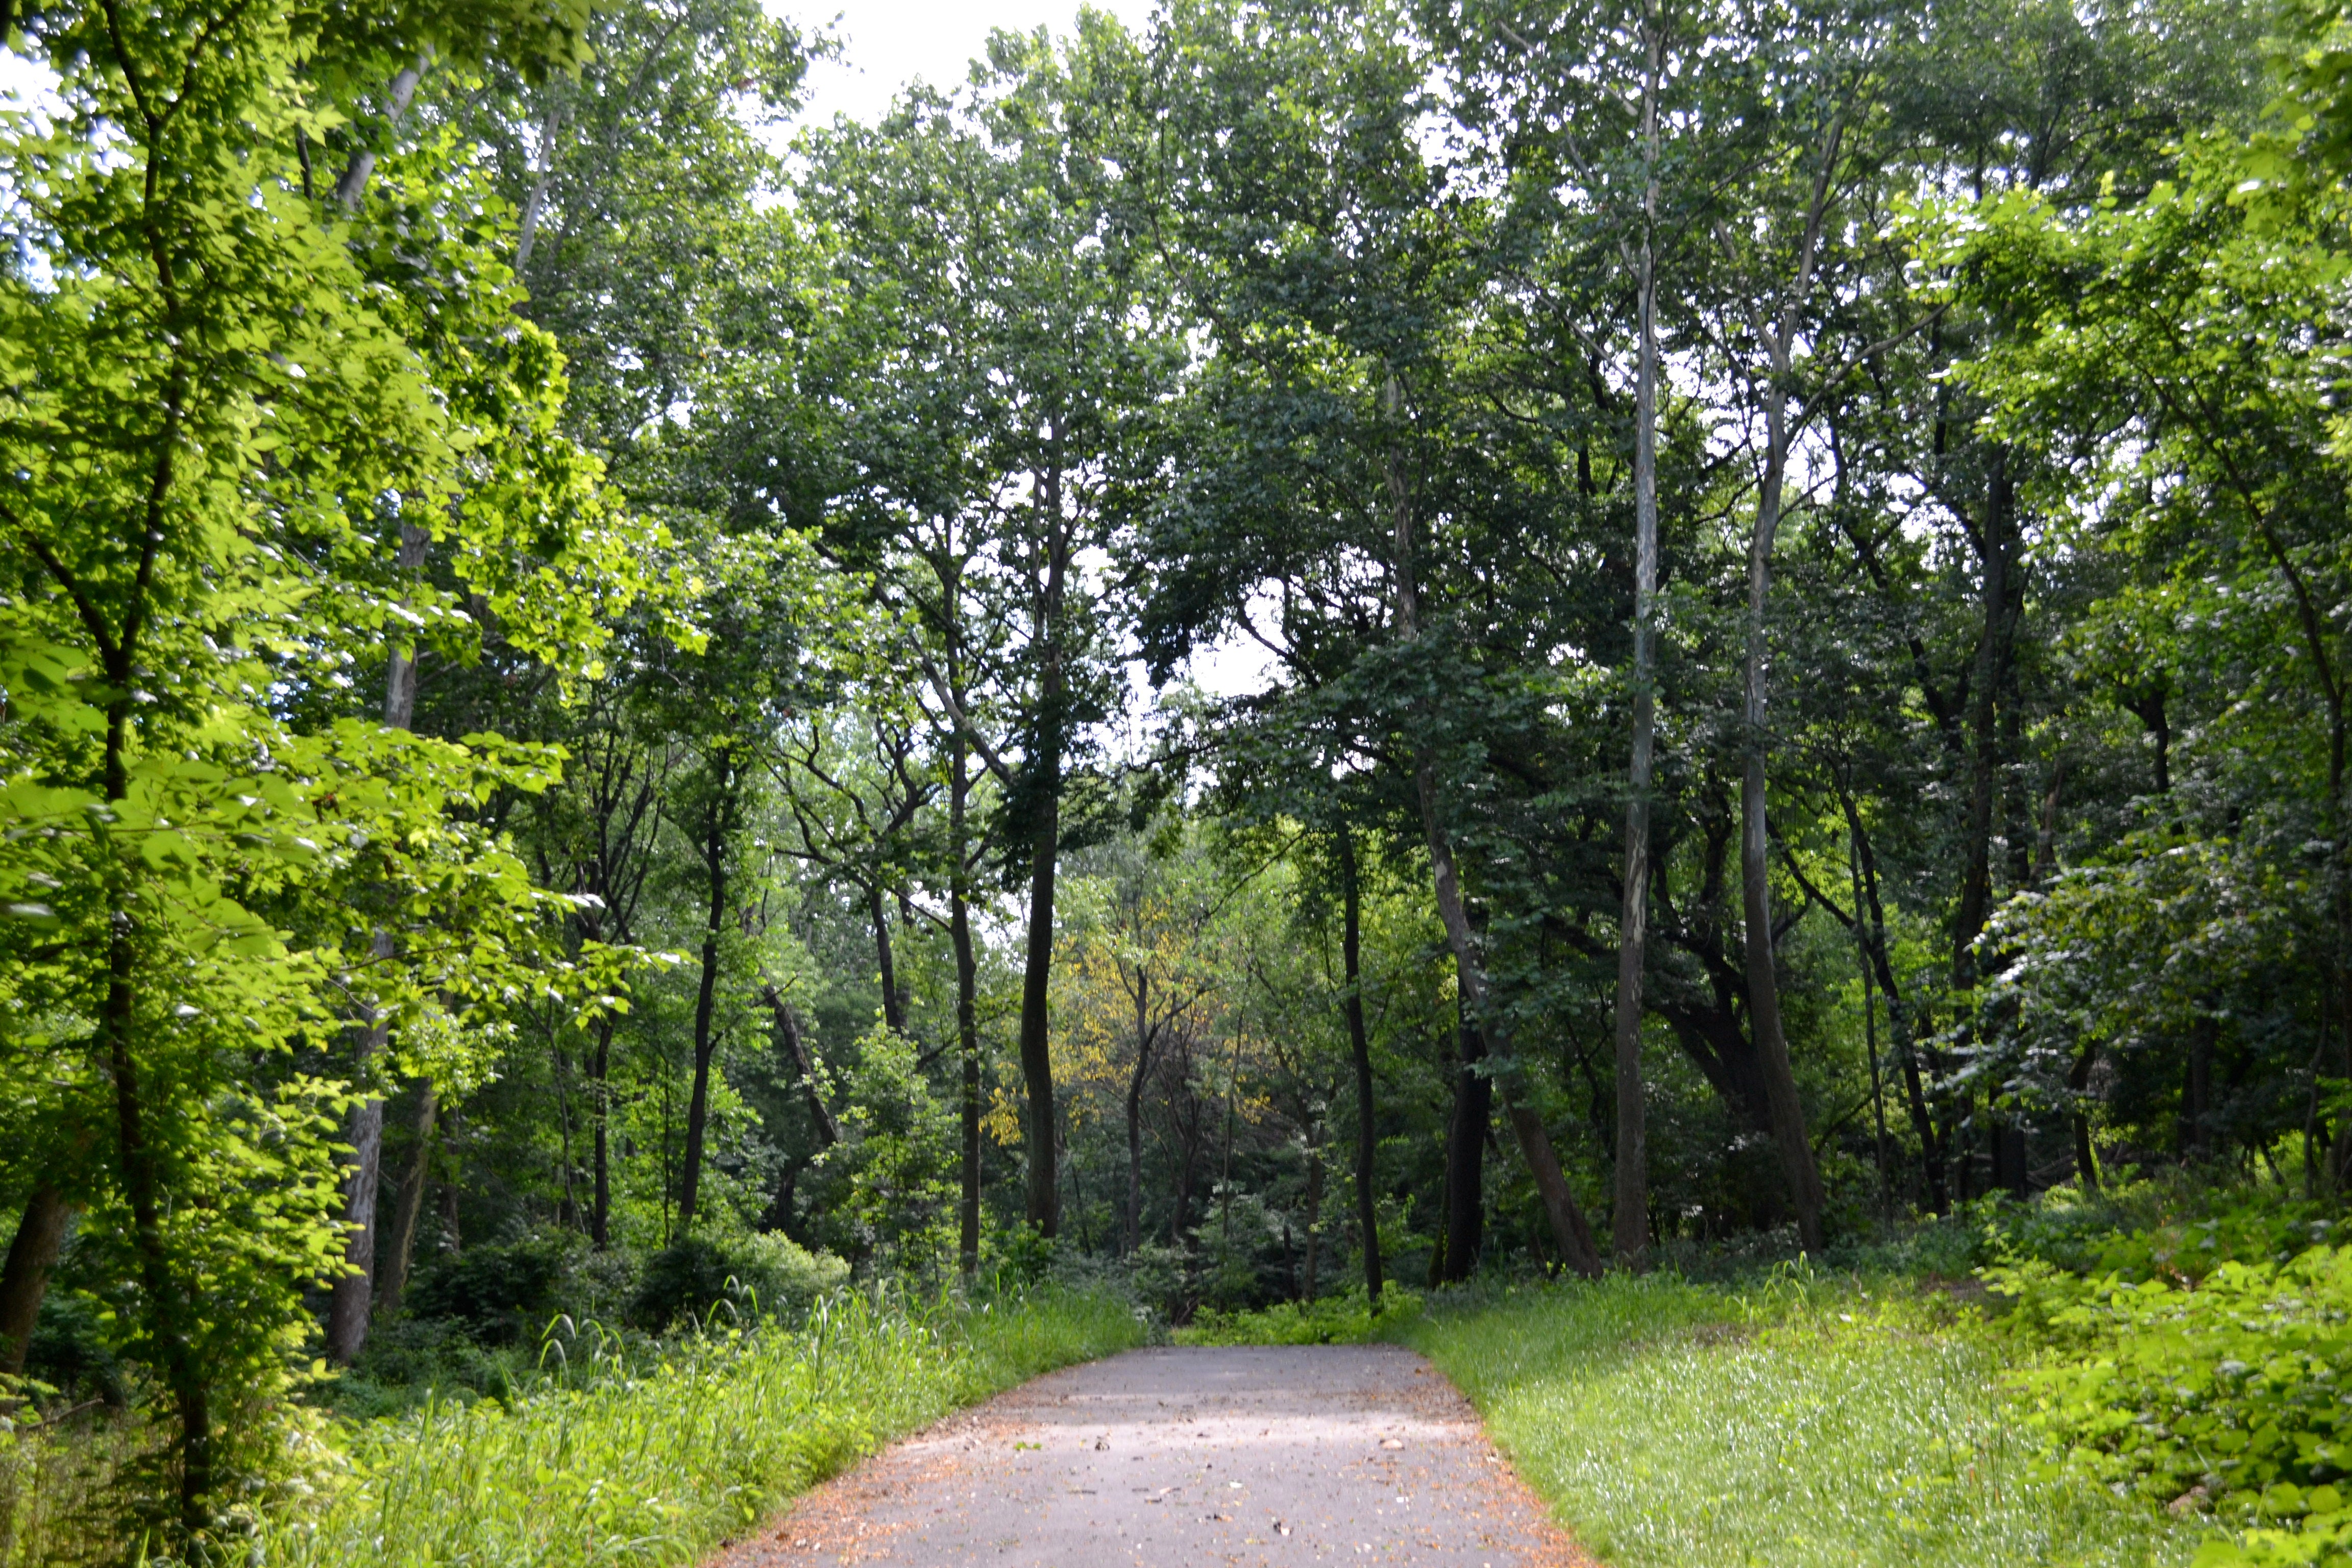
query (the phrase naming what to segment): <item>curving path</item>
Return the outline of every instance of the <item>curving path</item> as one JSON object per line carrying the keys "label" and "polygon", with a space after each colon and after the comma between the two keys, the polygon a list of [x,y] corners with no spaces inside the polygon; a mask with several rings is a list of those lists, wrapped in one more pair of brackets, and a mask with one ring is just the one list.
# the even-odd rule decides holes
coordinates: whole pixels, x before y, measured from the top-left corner
{"label": "curving path", "polygon": [[1447,1381],[1418,1355],[1395,1346],[1143,1349],[1045,1376],[897,1445],[803,1498],[789,1511],[712,1560],[709,1568],[885,1563],[913,1568],[1128,1568],[1131,1565],[1407,1563],[1464,1568],[1593,1568],[1488,1444],[1473,1410]]}

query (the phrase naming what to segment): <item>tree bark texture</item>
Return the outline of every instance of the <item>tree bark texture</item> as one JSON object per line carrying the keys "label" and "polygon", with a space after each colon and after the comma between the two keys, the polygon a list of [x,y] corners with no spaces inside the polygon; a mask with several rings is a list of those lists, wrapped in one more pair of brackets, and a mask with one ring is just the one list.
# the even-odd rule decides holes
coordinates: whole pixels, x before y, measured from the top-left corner
{"label": "tree bark texture", "polygon": [[1384,1280],[1378,1229],[1376,1154],[1375,1088],[1363,1007],[1360,961],[1360,889],[1352,834],[1343,822],[1338,835],[1343,900],[1342,948],[1345,986],[1343,1001],[1356,1083],[1358,1116],[1355,1184],[1368,1299],[1376,1308],[1381,1300]]}
{"label": "tree bark texture", "polygon": [[1052,955],[1066,681],[1061,637],[1069,544],[1061,514],[1061,474],[1050,467],[1038,474],[1038,502],[1047,520],[1044,552],[1045,572],[1033,625],[1041,661],[1035,755],[1028,759],[1032,791],[1031,881],[1018,1049],[1027,1095],[1025,1221],[1046,1238],[1058,1235],[1057,1129],[1049,1033],[1050,980]]}
{"label": "tree bark texture", "polygon": [[706,927],[700,949],[700,970],[693,1034],[693,1074],[688,1111],[677,1226],[680,1236],[690,1232],[697,1215],[707,1127],[710,1068],[715,1045],[713,1031],[719,937],[726,912],[729,884],[726,838],[730,815],[725,803],[731,798],[735,784],[732,758],[722,752],[716,762],[718,797],[712,802],[701,847],[708,880],[709,898]]}
{"label": "tree bark texture", "polygon": [[958,1040],[961,1071],[960,1103],[961,1163],[959,1215],[959,1257],[961,1270],[967,1279],[975,1276],[979,1266],[982,1182],[982,1123],[980,1043],[977,1021],[977,965],[970,922],[969,775],[968,743],[960,729],[952,741],[950,840],[953,861],[950,879],[950,940],[956,967]]}
{"label": "tree bark texture", "polygon": [[[422,1085],[415,1123],[415,1147],[408,1177],[401,1186],[391,1241],[374,1310],[379,1318],[398,1311],[412,1268],[415,1239],[421,1223],[425,1190],[429,1184],[437,1111],[437,1095],[430,1081]],[[592,1228],[600,1228],[604,1194],[598,1194],[598,1212],[591,1215]],[[597,1132],[601,1142],[604,1131],[600,1121]],[[604,1245],[601,1234],[596,1238],[599,1246]]]}
{"label": "tree bark texture", "polygon": [[0,1268],[0,1373],[21,1375],[47,1283],[74,1210],[59,1185],[46,1182],[31,1194],[9,1247],[4,1268]]}
{"label": "tree bark texture", "polygon": [[1663,45],[1654,11],[1645,22],[1643,123],[1645,180],[1643,236],[1635,258],[1638,328],[1633,476],[1636,527],[1635,577],[1632,656],[1633,733],[1629,773],[1614,1029],[1615,1141],[1612,1245],[1617,1259],[1631,1268],[1642,1266],[1649,1240],[1644,1088],[1642,1043],[1655,716],[1654,611],[1659,554],[1655,460],[1657,353],[1654,236],[1657,204],[1657,114]]}
{"label": "tree bark texture", "polygon": [[1806,1130],[1780,1013],[1770,910],[1767,778],[1769,739],[1767,692],[1769,657],[1768,609],[1773,553],[1780,522],[1790,443],[1788,400],[1799,312],[1811,289],[1816,254],[1843,138],[1843,120],[1832,124],[1812,190],[1794,276],[1766,340],[1769,357],[1764,399],[1766,445],[1750,550],[1743,713],[1745,752],[1741,794],[1741,857],[1745,963],[1752,1035],[1763,1073],[1773,1130],[1803,1247],[1817,1253],[1824,1245],[1822,1187]]}
{"label": "tree bark texture", "polygon": [[[364,1345],[372,1316],[376,1231],[376,1203],[381,1182],[383,1100],[370,1093],[351,1112],[346,1131],[353,1153],[345,1184],[346,1272],[331,1282],[325,1330],[325,1356],[334,1365],[347,1365]],[[388,730],[412,731],[418,687],[418,650],[413,643],[396,642],[388,659],[383,721]],[[365,1089],[374,1064],[389,1046],[389,1023],[372,1012],[356,1034],[353,1082]],[[424,568],[430,533],[404,519],[400,524],[395,567],[404,580]],[[372,936],[371,953],[377,965],[389,965],[397,956],[392,934],[380,929]]]}

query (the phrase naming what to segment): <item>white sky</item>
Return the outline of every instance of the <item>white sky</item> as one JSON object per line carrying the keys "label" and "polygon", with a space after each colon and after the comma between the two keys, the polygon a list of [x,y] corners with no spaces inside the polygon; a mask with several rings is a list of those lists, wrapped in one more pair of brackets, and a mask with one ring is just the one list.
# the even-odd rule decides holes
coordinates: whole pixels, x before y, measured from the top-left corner
{"label": "white sky", "polygon": [[[820,27],[837,12],[845,51],[841,61],[818,65],[811,73],[810,118],[822,124],[840,112],[867,122],[880,116],[902,85],[919,78],[945,91],[964,82],[970,60],[982,54],[988,34],[996,28],[1029,31],[1046,25],[1058,36],[1073,31],[1079,5],[1075,0],[770,0],[804,27]],[[1150,0],[1096,0],[1096,6],[1139,31],[1150,17]]]}

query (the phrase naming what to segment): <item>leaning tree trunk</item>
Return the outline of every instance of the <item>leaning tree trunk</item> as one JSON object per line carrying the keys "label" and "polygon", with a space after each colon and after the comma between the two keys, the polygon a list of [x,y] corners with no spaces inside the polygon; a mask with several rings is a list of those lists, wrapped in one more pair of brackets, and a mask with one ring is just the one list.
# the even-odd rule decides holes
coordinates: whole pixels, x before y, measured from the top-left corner
{"label": "leaning tree trunk", "polygon": [[[1483,1153],[1495,1086],[1492,1074],[1484,1068],[1490,1035],[1500,1033],[1468,917],[1452,847],[1438,809],[1434,762],[1425,751],[1416,761],[1415,785],[1439,911],[1456,961],[1459,995],[1464,1010],[1454,1112],[1448,1137],[1445,1243],[1433,1271],[1442,1282],[1466,1279],[1475,1266],[1483,1219]],[[1589,1275],[1600,1270],[1588,1227],[1538,1116],[1521,1113],[1507,1083],[1510,1123],[1538,1186],[1560,1255],[1573,1268]],[[1392,456],[1384,468],[1391,515],[1396,627],[1402,639],[1411,642],[1419,633],[1413,508],[1402,468]],[[1385,388],[1387,411],[1394,418],[1402,413],[1402,386],[1392,376]]]}
{"label": "leaning tree trunk", "polygon": [[437,1110],[437,1094],[430,1081],[422,1086],[415,1126],[415,1147],[409,1176],[401,1188],[389,1253],[374,1309],[379,1317],[399,1310],[413,1263],[415,1238],[421,1221],[425,1189],[429,1183]]}
{"label": "leaning tree trunk", "polygon": [[21,1375],[48,1279],[74,1210],[59,1185],[46,1182],[31,1194],[6,1255],[5,1269],[0,1269],[0,1373]]}

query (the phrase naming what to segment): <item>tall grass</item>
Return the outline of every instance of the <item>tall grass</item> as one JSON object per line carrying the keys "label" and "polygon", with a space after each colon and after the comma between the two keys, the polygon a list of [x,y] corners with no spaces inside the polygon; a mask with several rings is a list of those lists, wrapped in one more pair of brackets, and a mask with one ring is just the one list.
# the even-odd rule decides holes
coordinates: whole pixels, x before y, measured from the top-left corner
{"label": "tall grass", "polygon": [[[782,1502],[896,1435],[1030,1375],[1140,1342],[1144,1331],[1130,1310],[1108,1295],[1044,1292],[974,1310],[942,1304],[917,1311],[851,1293],[822,1305],[797,1332],[772,1327],[699,1335],[635,1370],[581,1369],[509,1401],[436,1405],[352,1428],[339,1455],[341,1472],[307,1506],[276,1511],[257,1542],[268,1564],[377,1568],[491,1564],[503,1568],[682,1563],[756,1524]],[[593,1351],[597,1342],[583,1334],[572,1345]]]}
{"label": "tall grass", "polygon": [[[664,1342],[622,1342],[590,1326],[551,1342],[542,1367],[500,1398],[435,1400],[404,1414],[353,1422],[295,1414],[295,1477],[226,1503],[256,1526],[231,1555],[257,1564],[533,1568],[686,1563],[756,1523],[784,1500],[897,1435],[1035,1374],[1141,1343],[1147,1331],[1128,1302],[1108,1290],[1051,1287],[976,1306],[848,1293],[820,1303],[803,1327],[730,1328]],[[121,1479],[152,1440],[135,1415],[47,1429],[0,1412],[0,1568],[139,1557],[137,1545],[120,1540]]]}
{"label": "tall grass", "polygon": [[1520,1290],[1432,1309],[1398,1335],[1425,1352],[1469,1394],[1524,1476],[1586,1543],[1618,1568],[1769,1565],[1772,1568],[1995,1568],[2063,1563],[2098,1568],[2186,1563],[2209,1532],[2052,1473],[2030,1447],[2000,1385],[2000,1352],[1989,1337],[1922,1306],[1911,1292],[1802,1285],[1742,1295],[1664,1276]]}

